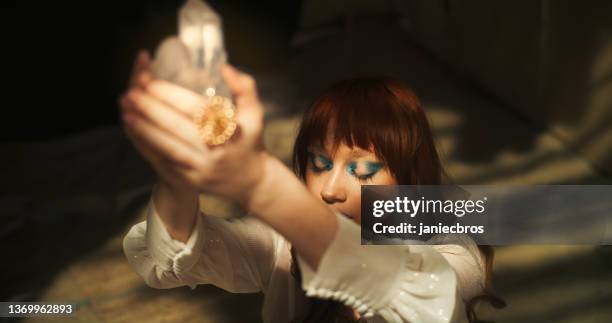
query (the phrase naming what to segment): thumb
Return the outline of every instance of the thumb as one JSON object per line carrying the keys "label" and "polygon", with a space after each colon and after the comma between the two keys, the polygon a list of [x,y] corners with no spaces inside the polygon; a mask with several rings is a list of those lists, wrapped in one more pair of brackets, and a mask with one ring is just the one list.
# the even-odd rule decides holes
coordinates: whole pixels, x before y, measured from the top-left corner
{"label": "thumb", "polygon": [[225,81],[229,89],[237,102],[239,101],[254,102],[258,102],[258,98],[255,80],[249,75],[238,70],[229,64],[225,64],[222,69],[222,74]]}
{"label": "thumb", "polygon": [[152,78],[149,71],[151,64],[151,59],[149,53],[145,50],[140,50],[137,55],[132,68],[132,72],[130,82],[130,86],[134,86],[145,83]]}
{"label": "thumb", "polygon": [[236,104],[236,119],[238,124],[247,137],[258,137],[263,127],[263,116],[264,114],[263,107],[259,100],[255,81],[252,76],[239,71],[227,63],[222,69],[222,73],[228,87],[234,96]]}

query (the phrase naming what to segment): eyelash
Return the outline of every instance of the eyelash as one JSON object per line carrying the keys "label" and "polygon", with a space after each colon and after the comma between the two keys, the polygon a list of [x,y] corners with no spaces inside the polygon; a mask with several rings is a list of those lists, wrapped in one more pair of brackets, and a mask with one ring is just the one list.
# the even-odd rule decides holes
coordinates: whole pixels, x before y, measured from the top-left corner
{"label": "eyelash", "polygon": [[[327,170],[332,169],[327,167],[323,168],[318,167],[315,162],[317,157],[314,153],[309,153],[310,161],[311,164],[314,172],[316,173],[320,173]],[[372,172],[368,174],[362,175],[358,175],[354,173],[354,168],[352,172],[352,173],[358,180],[363,181],[370,181],[372,178],[377,172],[377,171]]]}
{"label": "eyelash", "polygon": [[327,168],[328,167],[321,168],[317,166],[316,161],[317,155],[316,157],[313,153],[309,153],[310,164],[311,164],[313,169],[316,173],[320,173],[326,170],[330,170],[325,168]]}
{"label": "eyelash", "polygon": [[372,179],[372,177],[376,174],[374,173],[369,173],[371,174],[361,175],[356,175],[359,180],[364,181],[368,181]]}
{"label": "eyelash", "polygon": [[368,173],[370,174],[361,175],[357,175],[354,170],[355,168],[354,164],[350,164],[352,165],[349,167],[351,173],[361,181],[368,181],[378,172],[376,171]]}

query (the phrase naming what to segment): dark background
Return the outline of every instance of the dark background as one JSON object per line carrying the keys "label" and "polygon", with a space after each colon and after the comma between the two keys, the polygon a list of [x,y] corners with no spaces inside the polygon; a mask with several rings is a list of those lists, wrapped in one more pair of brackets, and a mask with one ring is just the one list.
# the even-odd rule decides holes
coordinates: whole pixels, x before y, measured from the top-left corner
{"label": "dark background", "polygon": [[[118,123],[117,97],[125,88],[132,62],[139,47],[153,51],[161,39],[176,33],[177,20],[176,13],[183,1],[170,0],[134,1],[103,0],[71,1],[18,1],[3,4],[0,22],[3,36],[2,56],[3,104],[4,115],[0,127],[2,141],[20,141],[47,140],[105,125]],[[215,0],[209,2],[227,20],[233,22],[224,26],[226,43],[231,62],[244,68],[264,68],[271,64],[280,64],[279,60],[289,51],[289,40],[298,25],[300,1],[261,1]],[[275,38],[274,49],[260,47],[260,42],[270,43],[269,38]]]}

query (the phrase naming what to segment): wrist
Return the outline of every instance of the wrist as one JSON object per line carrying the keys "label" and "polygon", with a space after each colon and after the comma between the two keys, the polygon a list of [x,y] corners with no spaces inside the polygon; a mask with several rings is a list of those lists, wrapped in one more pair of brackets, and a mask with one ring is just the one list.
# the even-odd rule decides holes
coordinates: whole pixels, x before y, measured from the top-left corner
{"label": "wrist", "polygon": [[153,205],[172,239],[183,242],[187,241],[197,221],[197,216],[199,208],[199,194],[197,190],[192,189],[178,188],[173,186],[169,186],[165,183],[161,182],[154,188],[153,195]]}
{"label": "wrist", "polygon": [[248,190],[243,199],[239,201],[242,207],[249,212],[256,213],[263,208],[273,193],[274,183],[275,178],[280,170],[284,169],[284,164],[276,158],[266,153],[262,153],[257,179]]}

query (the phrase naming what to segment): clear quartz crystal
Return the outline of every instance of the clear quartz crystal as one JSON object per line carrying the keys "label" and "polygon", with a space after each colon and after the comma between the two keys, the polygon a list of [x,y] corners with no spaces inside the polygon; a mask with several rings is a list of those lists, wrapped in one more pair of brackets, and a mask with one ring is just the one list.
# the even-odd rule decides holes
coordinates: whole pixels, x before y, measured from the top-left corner
{"label": "clear quartz crystal", "polygon": [[226,97],[230,97],[230,93],[222,78],[221,69],[227,58],[223,40],[222,23],[220,16],[206,3],[200,0],[187,0],[180,10],[178,15],[179,20],[178,24],[179,38],[188,50],[192,68],[197,75],[195,83],[189,86],[194,90],[203,95],[209,96],[213,96],[217,95]]}
{"label": "clear quartz crystal", "polygon": [[204,106],[195,113],[193,117],[202,138],[209,145],[219,145],[225,143],[234,133],[237,126],[235,118],[234,106],[231,101],[229,91],[221,75],[221,69],[226,60],[226,53],[224,48],[220,17],[211,7],[201,0],[187,0],[185,4],[179,9],[178,38],[171,38],[163,42],[160,46],[155,67],[158,75],[190,89],[206,97]]}

